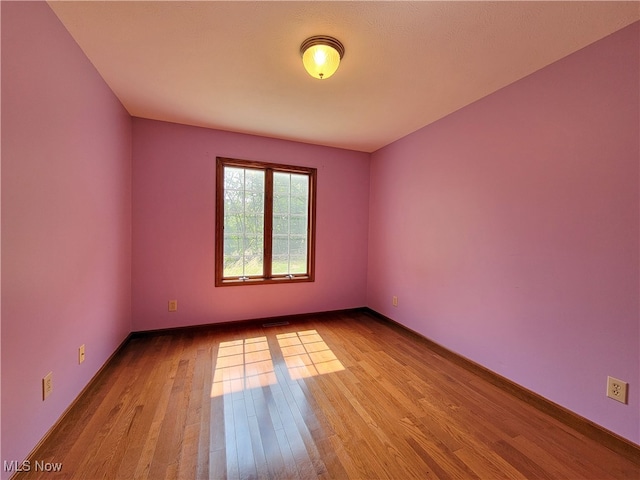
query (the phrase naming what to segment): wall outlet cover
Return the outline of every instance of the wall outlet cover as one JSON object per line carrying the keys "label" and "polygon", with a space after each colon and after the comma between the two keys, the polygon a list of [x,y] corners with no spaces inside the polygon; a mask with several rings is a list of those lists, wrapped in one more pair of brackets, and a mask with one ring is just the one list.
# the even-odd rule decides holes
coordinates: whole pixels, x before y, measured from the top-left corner
{"label": "wall outlet cover", "polygon": [[52,372],[49,372],[42,380],[43,401],[51,394],[53,389],[53,385]]}
{"label": "wall outlet cover", "polygon": [[607,376],[607,396],[610,398],[622,403],[627,404],[628,402],[628,383],[613,377]]}

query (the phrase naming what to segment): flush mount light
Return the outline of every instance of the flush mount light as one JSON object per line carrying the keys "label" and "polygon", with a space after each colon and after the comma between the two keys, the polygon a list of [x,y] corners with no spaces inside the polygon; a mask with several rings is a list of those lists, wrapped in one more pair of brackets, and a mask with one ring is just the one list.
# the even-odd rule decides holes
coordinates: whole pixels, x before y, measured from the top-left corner
{"label": "flush mount light", "polygon": [[344,47],[341,42],[332,37],[326,36],[314,36],[305,40],[300,47],[300,51],[305,69],[313,78],[324,79],[328,78],[335,73],[344,54]]}

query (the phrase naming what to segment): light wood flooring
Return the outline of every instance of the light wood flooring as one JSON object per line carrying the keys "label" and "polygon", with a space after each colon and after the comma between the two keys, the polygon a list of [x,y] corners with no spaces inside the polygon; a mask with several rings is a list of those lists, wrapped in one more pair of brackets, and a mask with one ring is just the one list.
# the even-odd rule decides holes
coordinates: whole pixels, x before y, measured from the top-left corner
{"label": "light wood flooring", "polygon": [[131,338],[30,459],[63,464],[62,473],[20,473],[13,478],[132,479],[247,479],[251,478],[292,479],[501,479],[640,479],[640,464],[619,455],[437,354],[421,339],[367,313],[357,311],[291,320],[289,325],[263,326],[259,324],[183,331]]}

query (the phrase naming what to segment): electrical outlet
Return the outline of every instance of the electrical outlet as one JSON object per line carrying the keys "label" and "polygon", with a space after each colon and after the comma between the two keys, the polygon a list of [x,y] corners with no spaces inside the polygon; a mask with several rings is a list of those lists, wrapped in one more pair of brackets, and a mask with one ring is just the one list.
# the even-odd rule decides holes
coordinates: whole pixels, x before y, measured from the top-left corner
{"label": "electrical outlet", "polygon": [[399,306],[398,305],[398,298],[397,296],[393,296],[392,299],[392,305],[395,307]]}
{"label": "electrical outlet", "polygon": [[52,372],[49,372],[42,380],[43,401],[51,394],[53,389],[53,385]]}
{"label": "electrical outlet", "polygon": [[177,300],[169,300],[168,305],[168,311],[171,312],[176,312],[177,310]]}
{"label": "electrical outlet", "polygon": [[608,376],[607,379],[607,395],[608,397],[625,404],[627,404],[628,383],[612,377]]}
{"label": "electrical outlet", "polygon": [[85,358],[85,346],[84,344],[80,346],[78,350],[78,363],[81,364],[84,362]]}

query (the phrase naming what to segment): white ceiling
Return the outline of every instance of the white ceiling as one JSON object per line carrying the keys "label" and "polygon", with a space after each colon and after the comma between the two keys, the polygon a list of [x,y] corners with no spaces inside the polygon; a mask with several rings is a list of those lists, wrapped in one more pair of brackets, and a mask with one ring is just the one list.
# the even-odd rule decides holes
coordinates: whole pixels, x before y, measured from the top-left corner
{"label": "white ceiling", "polygon": [[[388,144],[543,67],[640,19],[640,2],[525,2],[389,1],[324,2],[136,1],[49,1],[51,7],[132,116],[247,133],[370,152]],[[344,44],[346,52],[337,74],[326,80],[311,79],[303,68],[298,47],[307,37],[320,34],[335,36]]]}

